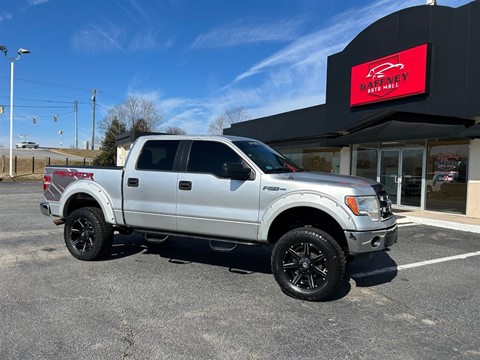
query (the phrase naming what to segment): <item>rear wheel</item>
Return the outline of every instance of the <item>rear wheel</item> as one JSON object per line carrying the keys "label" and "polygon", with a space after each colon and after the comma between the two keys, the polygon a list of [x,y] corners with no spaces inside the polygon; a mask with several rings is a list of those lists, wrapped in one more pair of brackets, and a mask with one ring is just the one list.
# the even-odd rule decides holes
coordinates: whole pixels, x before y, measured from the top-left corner
{"label": "rear wheel", "polygon": [[286,294],[299,299],[311,301],[318,301],[328,299],[338,290],[344,277],[345,271],[345,259],[343,251],[335,240],[327,233],[316,228],[309,228],[305,227],[292,230],[285,234],[277,243],[272,251],[271,267],[275,278],[280,287]]}
{"label": "rear wheel", "polygon": [[78,209],[74,211],[67,217],[64,230],[64,236],[66,245],[69,251],[75,258],[86,261],[98,260],[107,255],[111,248],[113,241],[113,230],[112,225],[105,222],[102,210],[94,207],[87,207]]}

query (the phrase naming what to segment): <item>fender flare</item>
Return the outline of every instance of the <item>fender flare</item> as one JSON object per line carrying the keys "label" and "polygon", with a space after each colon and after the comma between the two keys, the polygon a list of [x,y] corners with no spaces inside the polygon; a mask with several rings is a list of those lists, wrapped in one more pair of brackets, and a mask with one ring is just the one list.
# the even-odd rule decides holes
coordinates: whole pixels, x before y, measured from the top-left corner
{"label": "fender flare", "polygon": [[74,182],[67,186],[60,199],[59,215],[60,213],[64,219],[66,218],[68,206],[75,195],[82,193],[89,195],[100,205],[106,221],[109,223],[115,224],[115,217],[112,205],[112,202],[106,191],[97,183],[90,180],[82,180]]}
{"label": "fender flare", "polygon": [[339,202],[334,198],[328,195],[315,192],[307,192],[303,191],[289,194],[278,198],[268,206],[261,219],[259,231],[259,239],[267,239],[270,228],[275,219],[282,213],[287,210],[302,207],[307,207],[319,210],[329,215],[344,229],[356,229],[357,225],[354,220],[354,215],[348,211],[347,206]]}

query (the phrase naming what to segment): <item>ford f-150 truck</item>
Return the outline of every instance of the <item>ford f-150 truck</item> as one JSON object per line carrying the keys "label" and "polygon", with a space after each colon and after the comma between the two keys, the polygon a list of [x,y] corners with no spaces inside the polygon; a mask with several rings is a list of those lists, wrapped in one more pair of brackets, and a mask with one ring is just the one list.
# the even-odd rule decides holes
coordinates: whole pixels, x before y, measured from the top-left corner
{"label": "ford f-150 truck", "polygon": [[305,300],[318,301],[332,296],[338,289],[344,277],[347,258],[388,248],[397,241],[397,227],[388,196],[381,184],[368,179],[327,173],[306,172],[284,156],[257,140],[239,137],[205,136],[150,135],[138,138],[132,146],[124,166],[111,168],[50,166],[44,170],[44,201],[39,205],[43,214],[54,217],[57,225],[64,224],[64,239],[69,252],[76,258],[82,260],[96,260],[108,255],[116,232],[124,233],[139,232],[145,234],[146,241],[161,242],[166,236],[203,238],[211,241],[212,250],[219,249],[218,244],[272,245],[271,270],[281,289],[290,296]]}

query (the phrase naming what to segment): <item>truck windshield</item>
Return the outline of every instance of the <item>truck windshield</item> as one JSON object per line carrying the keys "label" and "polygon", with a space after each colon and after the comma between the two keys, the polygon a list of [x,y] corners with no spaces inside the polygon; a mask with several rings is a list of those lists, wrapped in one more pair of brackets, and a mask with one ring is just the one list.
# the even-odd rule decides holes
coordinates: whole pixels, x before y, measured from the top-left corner
{"label": "truck windshield", "polygon": [[266,173],[275,173],[296,172],[303,171],[302,169],[289,159],[261,142],[250,140],[238,140],[233,142],[239,148]]}

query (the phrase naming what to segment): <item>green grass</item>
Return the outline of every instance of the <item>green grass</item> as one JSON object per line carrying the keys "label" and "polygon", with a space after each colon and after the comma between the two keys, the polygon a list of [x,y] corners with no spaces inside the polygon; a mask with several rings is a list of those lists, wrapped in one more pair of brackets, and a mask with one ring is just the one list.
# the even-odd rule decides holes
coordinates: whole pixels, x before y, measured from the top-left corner
{"label": "green grass", "polygon": [[[46,159],[43,157],[36,157],[33,164],[32,157],[17,157],[16,173],[15,170],[15,162],[13,166],[14,177],[16,181],[43,181],[43,176],[46,163]],[[93,160],[101,152],[98,150],[68,149],[64,149],[60,150],[58,149],[53,151],[65,155],[65,159],[51,160],[50,165],[66,165],[66,158],[72,155],[81,157],[87,159],[86,165],[89,165],[88,159]],[[0,181],[13,181],[9,176],[9,157],[0,157]],[[73,161],[69,159],[68,164],[69,166],[73,165],[80,166],[84,165],[83,161]]]}

